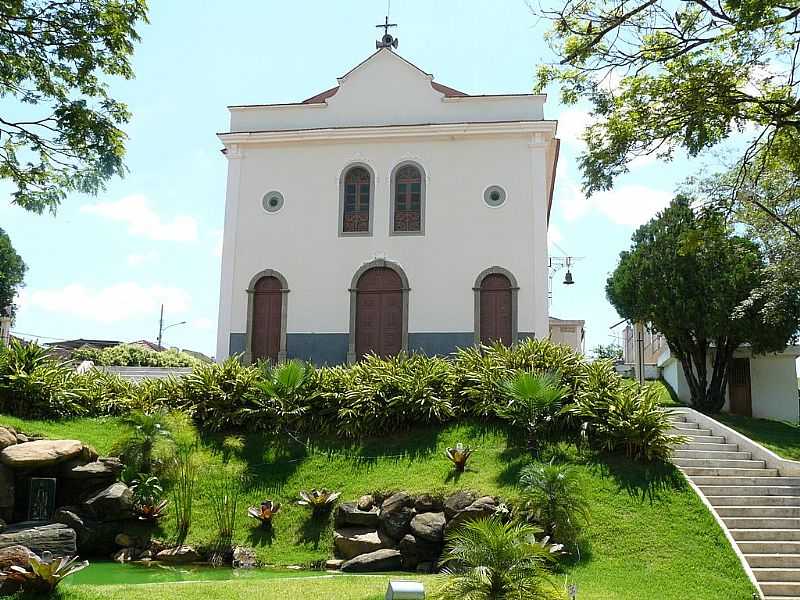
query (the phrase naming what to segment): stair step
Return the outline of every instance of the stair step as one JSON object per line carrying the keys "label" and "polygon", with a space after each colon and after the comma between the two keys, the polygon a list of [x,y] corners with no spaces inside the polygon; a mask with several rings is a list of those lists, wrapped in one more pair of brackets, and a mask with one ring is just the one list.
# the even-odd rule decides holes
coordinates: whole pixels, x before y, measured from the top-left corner
{"label": "stair step", "polygon": [[[673,454],[674,458],[684,460],[720,460],[751,461],[752,457],[751,452],[728,451],[690,450],[676,449]],[[765,466],[765,461],[753,461],[761,464]]]}
{"label": "stair step", "polygon": [[687,436],[691,438],[704,437],[712,437],[712,432],[710,429],[688,428],[674,427],[668,431],[669,434],[674,435]]}
{"label": "stair step", "polygon": [[734,452],[738,451],[738,444],[720,443],[698,443],[690,442],[678,446],[675,452],[688,451],[700,451],[704,452],[709,451]]}
{"label": "stair step", "polygon": [[[673,430],[667,433],[675,436],[679,435],[687,439],[687,444],[694,444],[698,443],[703,444],[724,444],[726,439],[722,436],[702,435],[686,435],[681,432],[677,432]],[[686,447],[683,444],[681,448]]]}
{"label": "stair step", "polygon": [[716,496],[800,496],[800,487],[781,486],[773,485],[762,486],[754,485],[701,485],[697,485],[707,497]]}
{"label": "stair step", "polygon": [[760,584],[762,592],[766,595],[784,597],[784,600],[786,596],[800,596],[800,581],[790,581],[786,582],[764,582]]}
{"label": "stair step", "polygon": [[688,422],[672,421],[673,429],[680,430],[696,430],[700,429],[699,424],[694,422]]}
{"label": "stair step", "polygon": [[748,516],[746,517],[723,517],[723,520],[729,529],[765,529],[800,530],[800,518],[784,517],[785,518],[767,517],[756,517]]}
{"label": "stair step", "polygon": [[752,485],[795,485],[800,486],[800,479],[793,478],[797,481],[782,481],[790,478],[782,478],[777,476],[777,469],[757,469],[735,468],[703,467],[681,467],[682,471],[698,485],[739,485],[743,486]]}
{"label": "stair step", "polygon": [[796,541],[761,541],[757,540],[749,541],[737,541],[737,544],[743,554],[748,555],[755,554],[768,556],[781,555],[797,555],[800,559],[800,542]]}
{"label": "stair step", "polygon": [[754,470],[765,469],[765,461],[753,460],[719,459],[721,458],[690,458],[674,457],[671,462],[680,467],[705,468],[728,469],[750,469]]}
{"label": "stair step", "polygon": [[730,528],[729,531],[734,540],[739,541],[785,542],[796,542],[800,543],[800,529],[761,528],[739,529]]}
{"label": "stair step", "polygon": [[669,415],[668,419],[672,422],[677,423],[687,422],[687,420],[685,416],[677,414],[671,414],[673,415]]}
{"label": "stair step", "polygon": [[765,554],[745,554],[745,558],[752,569],[759,568],[766,568],[770,569],[779,568],[785,568],[800,569],[800,554],[782,554],[778,553],[772,554],[767,553]]}
{"label": "stair step", "polygon": [[718,515],[723,518],[730,517],[771,518],[795,518],[800,519],[800,506],[717,506],[715,509]]}
{"label": "stair step", "polygon": [[755,495],[751,496],[731,495],[727,495],[723,494],[710,496],[706,494],[709,501],[714,507],[729,506],[750,506],[773,507],[800,507],[800,496],[783,496],[777,495],[771,496]]}
{"label": "stair step", "polygon": [[760,582],[796,582],[800,581],[800,569],[792,568],[754,568],[753,572],[756,578]]}

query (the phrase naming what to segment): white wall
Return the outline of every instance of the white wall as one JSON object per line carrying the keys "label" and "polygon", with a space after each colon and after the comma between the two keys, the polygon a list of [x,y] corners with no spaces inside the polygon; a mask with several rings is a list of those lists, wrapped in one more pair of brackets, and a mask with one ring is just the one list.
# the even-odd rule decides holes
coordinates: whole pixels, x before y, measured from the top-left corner
{"label": "white wall", "polygon": [[779,354],[754,357],[750,361],[753,416],[755,417],[796,422],[800,419],[798,400],[797,378],[795,366],[796,355],[790,354]]}

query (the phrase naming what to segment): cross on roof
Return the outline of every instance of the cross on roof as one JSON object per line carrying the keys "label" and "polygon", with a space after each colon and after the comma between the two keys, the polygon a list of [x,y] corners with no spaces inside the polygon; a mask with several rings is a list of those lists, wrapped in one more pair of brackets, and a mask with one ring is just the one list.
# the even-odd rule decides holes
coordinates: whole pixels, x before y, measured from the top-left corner
{"label": "cross on roof", "polygon": [[385,23],[376,25],[376,28],[384,28],[384,36],[388,34],[388,29],[391,27],[396,27],[397,25],[398,24],[389,23],[388,20],[388,14],[385,18]]}
{"label": "cross on roof", "polygon": [[384,33],[381,39],[376,42],[376,49],[387,48],[397,48],[398,44],[398,40],[388,33],[389,28],[398,26],[396,24],[388,22],[388,14],[385,18],[385,23],[383,24],[376,25],[377,28],[384,28]]}

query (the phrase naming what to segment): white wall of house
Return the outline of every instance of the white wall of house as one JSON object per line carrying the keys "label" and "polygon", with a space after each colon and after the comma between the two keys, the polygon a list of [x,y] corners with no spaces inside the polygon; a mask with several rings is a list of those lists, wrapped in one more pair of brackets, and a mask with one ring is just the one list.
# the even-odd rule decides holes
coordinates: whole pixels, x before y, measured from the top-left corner
{"label": "white wall of house", "polygon": [[549,322],[550,336],[550,340],[557,344],[567,345],[577,352],[584,353],[585,349],[585,320],[564,320],[551,317]]}

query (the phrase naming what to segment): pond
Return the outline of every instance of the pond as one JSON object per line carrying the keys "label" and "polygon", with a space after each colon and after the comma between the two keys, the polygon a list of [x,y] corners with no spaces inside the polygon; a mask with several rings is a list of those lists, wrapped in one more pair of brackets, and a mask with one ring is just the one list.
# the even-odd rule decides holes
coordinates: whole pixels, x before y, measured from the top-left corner
{"label": "pond", "polygon": [[66,585],[118,585],[210,581],[243,580],[259,580],[294,577],[325,576],[337,576],[314,571],[299,571],[284,569],[246,569],[216,568],[208,566],[189,565],[185,566],[170,566],[156,563],[146,564],[121,564],[114,562],[92,562],[90,566],[65,580]]}

